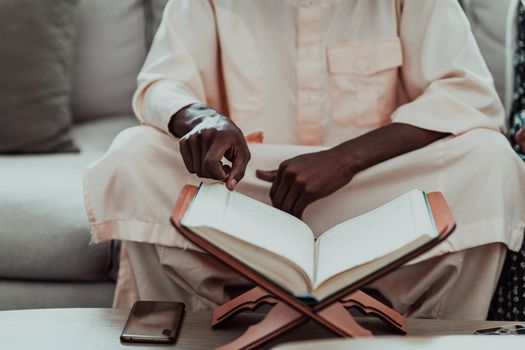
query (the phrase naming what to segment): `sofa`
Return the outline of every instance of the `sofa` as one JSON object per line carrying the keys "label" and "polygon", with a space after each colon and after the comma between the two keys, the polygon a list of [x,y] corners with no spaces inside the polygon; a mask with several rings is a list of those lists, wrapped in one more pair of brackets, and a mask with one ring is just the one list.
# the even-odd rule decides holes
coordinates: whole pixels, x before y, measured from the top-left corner
{"label": "sofa", "polygon": [[[78,7],[77,27],[72,84],[73,89],[71,106],[74,116],[73,135],[81,153],[37,155],[0,155],[0,310],[34,308],[83,307],[111,307],[118,266],[118,243],[109,242],[98,245],[90,244],[89,227],[83,204],[81,181],[83,171],[88,164],[103,155],[118,132],[137,123],[133,116],[130,104],[137,74],[143,62],[165,1],[145,0],[80,0]],[[493,21],[494,11],[500,16],[507,12],[502,6],[511,0],[466,0],[465,5],[484,54],[495,77],[499,93],[504,94],[504,60],[501,53],[505,46],[504,21]]]}
{"label": "sofa", "polygon": [[152,30],[148,25],[152,13],[151,2],[142,0],[80,0],[77,7],[75,48],[72,72],[72,88],[71,107],[74,118],[72,133],[80,152],[33,155],[0,155],[0,251],[0,310],[13,309],[58,307],[111,307],[118,262],[118,246],[113,242],[96,245],[90,244],[89,226],[84,209],[81,182],[83,171],[87,165],[103,155],[118,132],[137,123],[131,108],[131,98],[136,85],[136,77],[145,58]]}

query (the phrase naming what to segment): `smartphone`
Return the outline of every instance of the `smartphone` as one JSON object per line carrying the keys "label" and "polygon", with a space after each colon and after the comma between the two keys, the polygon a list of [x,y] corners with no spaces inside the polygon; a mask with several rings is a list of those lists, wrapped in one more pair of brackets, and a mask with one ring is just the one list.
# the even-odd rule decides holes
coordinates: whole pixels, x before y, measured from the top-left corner
{"label": "smartphone", "polygon": [[169,344],[175,343],[182,323],[185,308],[184,303],[176,302],[138,301],[133,305],[119,340],[128,343],[146,343]]}

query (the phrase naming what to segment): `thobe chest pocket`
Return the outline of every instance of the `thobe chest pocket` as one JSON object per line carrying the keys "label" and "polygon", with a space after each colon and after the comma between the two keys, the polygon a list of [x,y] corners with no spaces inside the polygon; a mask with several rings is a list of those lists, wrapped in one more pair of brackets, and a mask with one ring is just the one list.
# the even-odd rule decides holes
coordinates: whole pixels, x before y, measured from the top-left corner
{"label": "thobe chest pocket", "polygon": [[338,124],[346,126],[378,126],[390,123],[390,115],[395,110],[397,99],[398,69],[403,62],[401,43],[399,38],[346,42],[328,46],[326,50],[330,85],[331,115],[332,120]]}

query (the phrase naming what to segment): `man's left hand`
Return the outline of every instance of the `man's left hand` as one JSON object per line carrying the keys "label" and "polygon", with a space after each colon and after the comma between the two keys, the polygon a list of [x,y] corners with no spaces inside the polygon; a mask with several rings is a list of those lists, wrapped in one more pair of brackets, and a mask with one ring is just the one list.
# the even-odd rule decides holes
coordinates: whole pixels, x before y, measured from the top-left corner
{"label": "man's left hand", "polygon": [[334,149],[301,155],[287,160],[281,163],[278,170],[267,171],[259,170],[256,171],[256,176],[261,179],[272,183],[270,194],[273,206],[297,217],[301,218],[306,207],[313,202],[331,194],[348,184],[356,173],[353,166],[342,160],[345,158],[340,149],[334,148]]}
{"label": "man's left hand", "polygon": [[270,196],[274,206],[295,216],[301,218],[306,207],[315,201],[331,194],[348,184],[357,173],[377,164],[398,156],[421,148],[451,134],[424,129],[404,123],[393,123],[378,128],[325,151],[301,155],[282,162],[278,170],[268,171],[257,170],[256,174],[260,179],[272,182]]}

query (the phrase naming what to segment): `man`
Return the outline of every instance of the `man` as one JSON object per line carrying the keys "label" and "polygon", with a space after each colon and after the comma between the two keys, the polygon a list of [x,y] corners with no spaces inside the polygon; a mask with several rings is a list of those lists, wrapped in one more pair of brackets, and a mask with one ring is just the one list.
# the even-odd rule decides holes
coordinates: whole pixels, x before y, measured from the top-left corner
{"label": "man", "polygon": [[[520,247],[524,225],[525,168],[498,130],[503,126],[503,109],[465,18],[456,0],[257,0],[180,0],[169,2],[162,23],[141,74],[133,104],[137,115],[144,125],[121,132],[104,158],[89,168],[84,181],[86,204],[95,240],[118,239],[125,240],[115,302],[115,306],[128,306],[134,299],[181,300],[191,309],[206,309],[227,301],[229,288],[247,282],[188,243],[169,225],[169,217],[183,184],[211,179],[302,218],[317,234],[342,221],[372,209],[413,188],[444,193],[459,225],[455,233],[444,243],[369,287],[388,299],[397,310],[413,317],[484,319],[508,247],[515,250]],[[265,135],[265,144],[247,144],[244,136],[261,130]]]}

